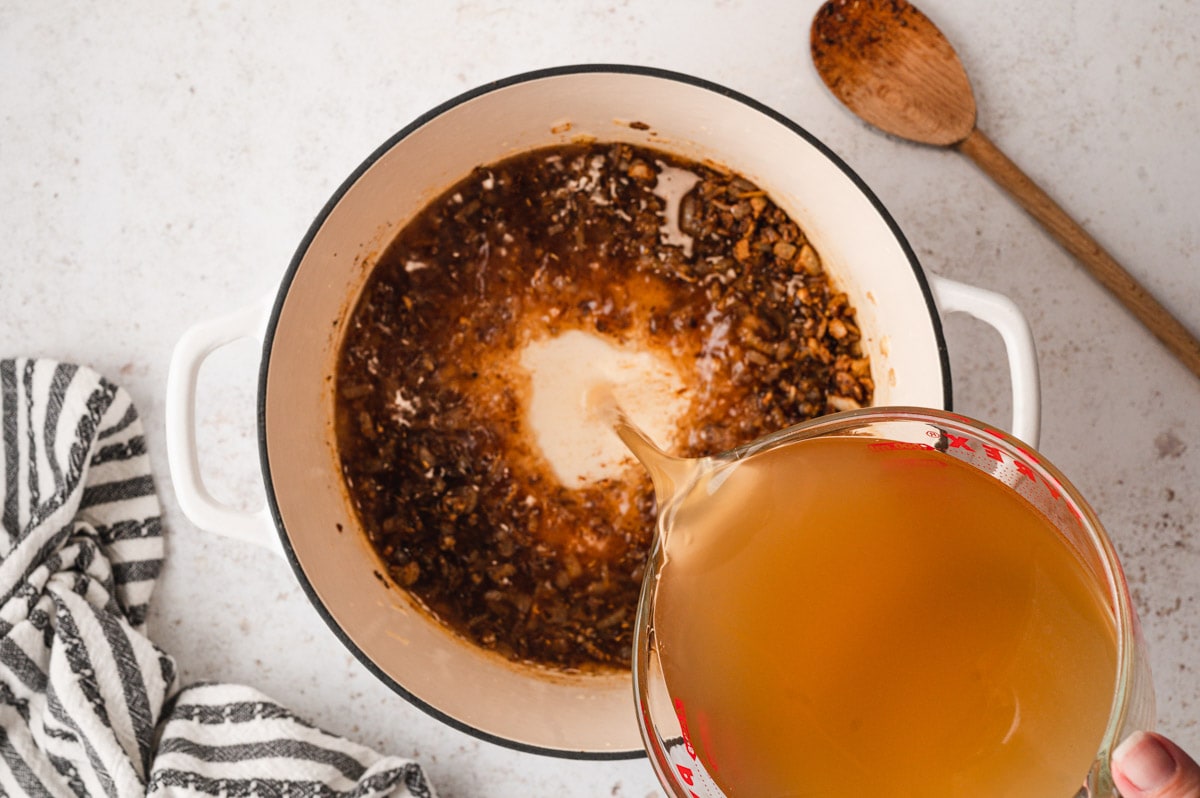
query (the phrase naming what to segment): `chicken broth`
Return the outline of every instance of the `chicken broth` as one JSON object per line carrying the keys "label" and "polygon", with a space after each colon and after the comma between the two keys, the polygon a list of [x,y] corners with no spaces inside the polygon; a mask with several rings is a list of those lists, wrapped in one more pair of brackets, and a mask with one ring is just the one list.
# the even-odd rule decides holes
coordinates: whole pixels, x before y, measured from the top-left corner
{"label": "chicken broth", "polygon": [[652,619],[658,668],[701,768],[729,796],[1075,796],[1105,734],[1118,669],[1116,620],[1104,588],[1052,523],[1017,491],[978,468],[932,448],[849,436],[803,440],[738,461],[676,505],[664,541]]}
{"label": "chicken broth", "polygon": [[656,442],[684,457],[713,454],[825,412],[870,404],[873,386],[853,310],[830,280],[803,231],[754,184],[713,164],[687,161],[664,152],[625,144],[582,142],[531,151],[472,171],[409,221],[375,264],[345,328],[336,381],[337,446],[349,497],[390,581],[405,589],[454,632],[510,658],[560,669],[628,668],[636,603],[654,528],[653,486],[631,457],[598,454],[603,463],[564,468],[548,443],[568,436],[535,430],[528,413],[542,371],[622,369],[630,386],[643,386],[642,414],[659,407]]}

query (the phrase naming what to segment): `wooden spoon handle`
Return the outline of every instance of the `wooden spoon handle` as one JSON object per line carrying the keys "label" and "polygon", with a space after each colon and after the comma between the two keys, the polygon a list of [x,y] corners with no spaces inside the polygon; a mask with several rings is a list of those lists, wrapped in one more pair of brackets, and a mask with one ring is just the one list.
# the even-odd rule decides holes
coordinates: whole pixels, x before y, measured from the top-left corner
{"label": "wooden spoon handle", "polygon": [[980,130],[976,129],[956,147],[968,156],[1003,188],[1074,256],[1196,375],[1200,378],[1200,343],[1181,322],[1174,317],[1076,222],[1006,156]]}

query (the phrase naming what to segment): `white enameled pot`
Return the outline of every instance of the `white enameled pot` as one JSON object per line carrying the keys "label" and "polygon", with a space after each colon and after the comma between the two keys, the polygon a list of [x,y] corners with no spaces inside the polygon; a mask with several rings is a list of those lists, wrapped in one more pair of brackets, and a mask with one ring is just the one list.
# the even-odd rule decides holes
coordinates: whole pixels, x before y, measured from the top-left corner
{"label": "white enameled pot", "polygon": [[[793,122],[745,96],[688,76],[628,66],[589,65],[540,71],[492,83],[447,102],[405,127],[367,159],[334,194],[301,243],[276,296],[222,318],[198,324],[181,337],[173,356],[167,391],[168,456],[180,508],[204,530],[266,544],[283,552],[314,605],[347,647],[384,682],[428,712],[479,737],[527,751],[588,758],[618,758],[642,755],[629,676],[553,675],[510,663],[452,635],[418,609],[401,588],[373,575],[383,570],[361,532],[343,487],[334,443],[332,378],[344,323],[377,256],[407,219],[474,167],[532,148],[585,136],[636,143],[726,165],[765,189],[808,233],[834,280],[855,306],[876,387],[874,404],[950,408],[951,384],[940,313],[963,311],[997,327],[1006,342],[1014,391],[1012,432],[1036,446],[1039,402],[1036,360],[1029,326],[1011,300],[925,273],[892,218],[859,178],[826,147]],[[200,363],[216,348],[245,336],[261,340],[263,352],[257,401],[261,465],[268,503],[260,513],[248,513],[218,504],[204,488],[196,455],[195,394]]]}

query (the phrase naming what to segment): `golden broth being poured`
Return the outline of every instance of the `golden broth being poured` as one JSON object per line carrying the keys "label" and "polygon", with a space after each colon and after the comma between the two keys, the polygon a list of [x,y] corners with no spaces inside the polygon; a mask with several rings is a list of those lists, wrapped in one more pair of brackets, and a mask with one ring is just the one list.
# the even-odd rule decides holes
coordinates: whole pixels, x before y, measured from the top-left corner
{"label": "golden broth being poured", "polygon": [[1073,796],[1080,790],[1105,736],[1118,671],[1116,622],[1104,569],[1068,539],[1080,526],[1059,485],[987,442],[927,429],[925,443],[855,434],[783,438],[721,457],[693,461],[669,458],[617,415],[616,430],[654,476],[660,504],[658,547],[643,596],[635,662],[644,735],[663,784],[680,796]]}

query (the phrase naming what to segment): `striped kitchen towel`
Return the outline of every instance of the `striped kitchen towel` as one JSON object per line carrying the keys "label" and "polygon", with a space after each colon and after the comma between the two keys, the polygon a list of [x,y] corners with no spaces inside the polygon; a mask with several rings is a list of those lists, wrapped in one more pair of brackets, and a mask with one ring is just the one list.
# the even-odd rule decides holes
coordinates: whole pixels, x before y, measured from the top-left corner
{"label": "striped kitchen towel", "polygon": [[0,359],[0,484],[3,500],[0,540],[0,796],[406,796],[430,798],[435,794],[415,762],[389,757],[317,729],[251,688],[203,683],[179,689],[175,663],[146,636],[147,608],[163,559],[162,526],[140,420],[127,394],[90,369],[48,360]]}

